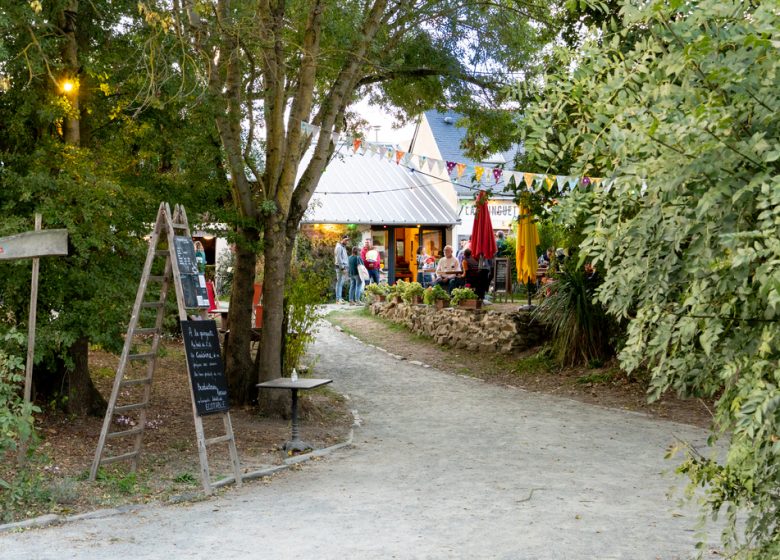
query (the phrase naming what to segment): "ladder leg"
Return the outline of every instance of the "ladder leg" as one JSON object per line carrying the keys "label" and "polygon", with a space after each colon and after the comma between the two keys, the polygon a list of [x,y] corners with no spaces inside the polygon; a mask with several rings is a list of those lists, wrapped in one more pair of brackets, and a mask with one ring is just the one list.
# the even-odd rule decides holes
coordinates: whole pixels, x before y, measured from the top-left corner
{"label": "ladder leg", "polygon": [[230,436],[229,445],[229,451],[234,473],[235,483],[238,487],[242,487],[242,476],[241,469],[232,426],[232,422],[228,411],[223,414],[223,421],[226,434]]}

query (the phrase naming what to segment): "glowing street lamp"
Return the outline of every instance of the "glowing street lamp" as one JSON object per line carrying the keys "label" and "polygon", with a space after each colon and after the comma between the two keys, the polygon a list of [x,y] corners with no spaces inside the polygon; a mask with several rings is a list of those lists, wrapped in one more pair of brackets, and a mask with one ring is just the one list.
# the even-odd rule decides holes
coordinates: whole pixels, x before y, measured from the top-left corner
{"label": "glowing street lamp", "polygon": [[72,80],[68,79],[67,79],[62,82],[61,87],[62,91],[67,94],[71,93],[76,89],[76,85]]}

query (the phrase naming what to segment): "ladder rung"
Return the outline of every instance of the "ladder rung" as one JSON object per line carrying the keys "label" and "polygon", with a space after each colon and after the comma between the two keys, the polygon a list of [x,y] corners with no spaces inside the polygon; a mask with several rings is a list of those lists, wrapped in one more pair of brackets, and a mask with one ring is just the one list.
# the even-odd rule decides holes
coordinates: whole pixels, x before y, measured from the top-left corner
{"label": "ladder rung", "polygon": [[125,454],[106,458],[101,458],[100,464],[107,464],[124,460],[132,458],[138,455],[138,451],[134,451]]}
{"label": "ladder rung", "polygon": [[164,302],[160,301],[146,301],[141,304],[142,309],[143,308],[161,308],[164,304]]}
{"label": "ladder rung", "polygon": [[174,223],[173,226],[173,228],[178,229],[187,229],[189,225],[185,224]]}
{"label": "ladder rung", "polygon": [[232,440],[230,435],[224,435],[218,437],[207,439],[205,441],[205,445],[210,445],[228,441]]}
{"label": "ladder rung", "polygon": [[112,439],[120,437],[135,435],[143,432],[143,427],[139,426],[129,430],[117,432],[114,432],[106,434],[106,439]]}
{"label": "ladder rung", "polygon": [[141,403],[137,403],[129,405],[126,405],[114,408],[114,413],[116,414],[139,409],[144,408],[148,406],[148,402],[143,402]]}
{"label": "ladder rung", "polygon": [[166,277],[162,275],[151,275],[148,277],[149,281],[162,283],[165,279]]}
{"label": "ladder rung", "polygon": [[131,355],[127,356],[130,361],[146,360],[149,359],[153,359],[156,355],[153,351],[149,353],[143,353]]}
{"label": "ladder rung", "polygon": [[155,327],[150,327],[152,328],[137,328],[133,331],[133,335],[137,335],[156,334],[159,332],[159,329]]}
{"label": "ladder rung", "polygon": [[148,384],[151,383],[152,379],[150,376],[145,378],[127,380],[123,380],[120,386],[125,387]]}
{"label": "ladder rung", "polygon": [[156,256],[167,256],[170,254],[168,250],[167,249],[165,250],[156,250],[155,253]]}

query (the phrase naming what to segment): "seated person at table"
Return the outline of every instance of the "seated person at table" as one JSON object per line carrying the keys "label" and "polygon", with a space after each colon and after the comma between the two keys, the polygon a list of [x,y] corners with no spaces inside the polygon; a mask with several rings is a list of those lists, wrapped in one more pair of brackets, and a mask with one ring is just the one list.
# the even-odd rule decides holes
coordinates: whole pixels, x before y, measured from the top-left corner
{"label": "seated person at table", "polygon": [[479,290],[481,282],[479,267],[479,262],[474,258],[470,248],[466,248],[463,252],[462,269],[462,275],[452,281],[452,287],[459,287],[468,286],[475,290],[479,294]]}
{"label": "seated person at table", "polygon": [[432,256],[428,255],[423,247],[419,247],[417,250],[417,267],[418,271],[417,276],[417,280],[424,288],[432,284],[434,278],[435,260]]}
{"label": "seated person at table", "polygon": [[449,292],[453,287],[452,282],[460,277],[462,270],[457,258],[453,256],[453,248],[448,244],[444,249],[445,256],[440,259],[436,269],[437,278],[435,283],[441,285]]}

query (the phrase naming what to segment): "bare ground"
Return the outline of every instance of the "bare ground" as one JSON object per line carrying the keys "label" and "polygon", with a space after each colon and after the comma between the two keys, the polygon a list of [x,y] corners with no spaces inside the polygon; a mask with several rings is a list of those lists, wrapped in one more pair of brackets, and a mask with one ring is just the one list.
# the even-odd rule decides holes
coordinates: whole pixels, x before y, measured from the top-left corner
{"label": "bare ground", "polygon": [[[654,417],[708,428],[712,419],[709,404],[699,399],[680,399],[668,394],[654,403],[647,403],[646,382],[640,379],[630,378],[613,363],[601,368],[555,368],[551,361],[538,356],[539,348],[527,352],[508,355],[468,352],[463,349],[443,347],[428,339],[412,333],[406,328],[372,315],[365,308],[333,312],[328,316],[329,320],[357,338],[410,360],[416,360],[441,370],[482,379],[490,383],[519,387],[529,391],[558,395],[593,404],[645,413]],[[517,303],[492,305],[493,310],[516,309]]]}
{"label": "bare ground", "polygon": [[[38,498],[8,507],[6,500],[0,500],[0,506],[6,506],[6,511],[0,511],[0,522],[28,518],[47,513],[70,514],[126,504],[167,500],[176,496],[197,493],[202,489],[199,476],[200,468],[189,387],[183,347],[180,341],[167,340],[157,362],[143,440],[142,456],[137,472],[132,474],[126,461],[104,466],[95,484],[86,480],[95,452],[103,422],[103,417],[78,418],[67,416],[39,402],[45,412],[37,417],[37,431],[41,438],[32,467],[42,476],[28,492]],[[263,417],[253,408],[234,408],[230,413],[243,473],[281,464],[287,456],[281,447],[290,435],[289,420]],[[301,437],[318,449],[346,440],[353,418],[342,397],[328,388],[308,392],[300,397]],[[90,370],[96,386],[108,401],[119,357],[100,351],[90,353]],[[231,475],[232,471],[227,444],[217,444],[208,448],[212,482]],[[222,436],[224,429],[219,416],[203,417],[206,437]],[[0,464],[0,479],[12,479],[16,461],[8,455]],[[125,426],[137,424],[139,418],[128,413]],[[120,427],[114,426],[111,431],[121,431]]]}

